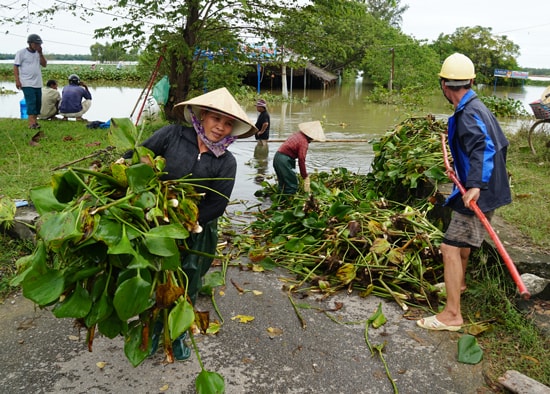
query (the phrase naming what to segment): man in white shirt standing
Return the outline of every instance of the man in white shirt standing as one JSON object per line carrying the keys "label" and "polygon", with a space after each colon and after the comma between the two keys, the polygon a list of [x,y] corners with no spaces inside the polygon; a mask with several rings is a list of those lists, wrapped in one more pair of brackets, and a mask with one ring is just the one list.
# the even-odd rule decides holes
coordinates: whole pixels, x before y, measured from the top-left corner
{"label": "man in white shirt standing", "polygon": [[30,129],[39,129],[40,125],[36,122],[41,110],[42,94],[42,76],[41,67],[47,67],[47,61],[42,52],[42,39],[36,34],[30,34],[27,39],[28,47],[21,50],[16,53],[14,61],[14,70],[15,82],[17,89],[23,90],[24,95],[27,107],[28,119]]}

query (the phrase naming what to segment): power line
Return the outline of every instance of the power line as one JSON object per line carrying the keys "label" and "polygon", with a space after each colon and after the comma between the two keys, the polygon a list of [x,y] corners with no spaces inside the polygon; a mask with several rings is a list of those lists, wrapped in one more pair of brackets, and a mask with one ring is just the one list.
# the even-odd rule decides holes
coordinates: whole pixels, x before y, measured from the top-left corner
{"label": "power line", "polygon": [[[121,19],[128,20],[126,21],[138,22],[143,24],[147,24],[155,26],[156,24],[152,22],[145,20],[136,20],[130,17],[126,17],[126,16],[114,13],[110,13],[103,10],[100,10],[83,6],[82,5],[78,5],[78,7],[90,12],[94,14],[100,14]],[[75,4],[68,1],[58,0],[54,0],[58,3],[65,4],[65,5],[74,6]]]}
{"label": "power line", "polygon": [[550,26],[550,23],[547,23],[543,24],[526,27],[520,28],[503,31],[494,34],[499,34],[508,33],[512,32],[525,30],[532,29],[540,27]]}

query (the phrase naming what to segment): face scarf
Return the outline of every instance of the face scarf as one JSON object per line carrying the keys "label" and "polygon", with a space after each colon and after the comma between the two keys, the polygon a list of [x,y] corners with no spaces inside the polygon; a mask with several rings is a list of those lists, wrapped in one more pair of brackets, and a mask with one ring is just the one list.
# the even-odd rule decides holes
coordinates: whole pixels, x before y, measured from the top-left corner
{"label": "face scarf", "polygon": [[206,137],[204,129],[202,125],[196,117],[190,106],[188,108],[191,115],[192,123],[195,130],[198,136],[213,154],[217,157],[219,157],[224,154],[228,146],[234,142],[238,138],[235,136],[228,135],[218,142],[212,142]]}

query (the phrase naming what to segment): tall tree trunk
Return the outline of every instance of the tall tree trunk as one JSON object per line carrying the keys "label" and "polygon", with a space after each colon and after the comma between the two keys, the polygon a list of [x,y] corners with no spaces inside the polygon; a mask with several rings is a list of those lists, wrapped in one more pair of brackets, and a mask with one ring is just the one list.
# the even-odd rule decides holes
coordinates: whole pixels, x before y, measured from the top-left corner
{"label": "tall tree trunk", "polygon": [[[171,121],[179,120],[173,113],[173,106],[178,103],[186,100],[190,90],[190,82],[192,71],[192,61],[184,56],[172,56],[170,59],[170,65],[169,78],[171,86],[168,101],[165,107],[166,118]],[[178,70],[178,65],[183,65],[183,69]]]}
{"label": "tall tree trunk", "polygon": [[284,98],[288,98],[287,78],[286,70],[286,66],[287,65],[283,64],[281,74],[282,74],[281,79],[282,77],[282,95]]}
{"label": "tall tree trunk", "polygon": [[182,44],[187,50],[180,48],[172,51],[169,58],[170,62],[169,80],[171,85],[169,99],[165,107],[166,118],[171,121],[182,120],[177,118],[173,112],[173,106],[178,103],[186,100],[191,89],[190,82],[193,69],[193,57],[197,42],[197,31],[201,28],[201,24],[199,20],[200,10],[200,1],[188,1],[189,11],[187,19],[184,26],[182,38],[183,42]]}

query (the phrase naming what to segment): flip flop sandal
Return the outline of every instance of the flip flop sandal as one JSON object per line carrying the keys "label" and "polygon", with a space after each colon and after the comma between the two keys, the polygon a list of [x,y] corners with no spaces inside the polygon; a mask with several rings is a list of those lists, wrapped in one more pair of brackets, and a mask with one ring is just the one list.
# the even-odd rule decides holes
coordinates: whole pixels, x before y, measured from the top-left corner
{"label": "flip flop sandal", "polygon": [[417,325],[425,329],[439,331],[453,331],[453,332],[461,330],[461,326],[447,325],[439,321],[435,315],[428,317],[417,320]]}

